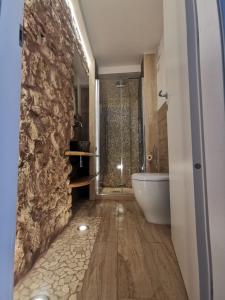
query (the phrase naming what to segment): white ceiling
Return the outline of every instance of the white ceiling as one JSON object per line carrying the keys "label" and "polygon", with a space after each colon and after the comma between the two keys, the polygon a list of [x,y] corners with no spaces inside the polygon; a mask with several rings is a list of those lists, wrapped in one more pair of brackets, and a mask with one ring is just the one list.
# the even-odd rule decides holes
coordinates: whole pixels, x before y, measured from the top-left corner
{"label": "white ceiling", "polygon": [[83,14],[92,48],[99,67],[120,66],[140,64],[142,55],[147,52],[153,52],[159,44],[163,29],[163,7],[162,0],[80,0],[80,4]]}

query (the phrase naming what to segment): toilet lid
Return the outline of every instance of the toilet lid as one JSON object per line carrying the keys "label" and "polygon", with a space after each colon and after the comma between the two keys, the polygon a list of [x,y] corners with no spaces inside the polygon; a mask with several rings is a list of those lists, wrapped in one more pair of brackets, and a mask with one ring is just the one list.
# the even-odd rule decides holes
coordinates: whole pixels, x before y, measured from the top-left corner
{"label": "toilet lid", "polygon": [[137,173],[132,175],[132,180],[145,181],[168,181],[169,179],[169,174],[165,173]]}

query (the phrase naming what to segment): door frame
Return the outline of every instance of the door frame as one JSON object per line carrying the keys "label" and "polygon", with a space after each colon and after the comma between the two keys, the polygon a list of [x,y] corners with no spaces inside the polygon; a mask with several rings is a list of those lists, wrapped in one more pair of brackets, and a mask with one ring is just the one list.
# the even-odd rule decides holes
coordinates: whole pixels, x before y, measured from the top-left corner
{"label": "door frame", "polygon": [[0,152],[0,218],[0,299],[9,300],[13,299],[14,272],[14,261],[16,230],[17,191],[18,173],[19,139],[20,94],[21,86],[21,54],[22,50],[20,46],[20,24],[22,24],[23,8],[23,0],[1,0],[0,23],[0,103],[0,139],[1,143]]}
{"label": "door frame", "polygon": [[[1,205],[0,216],[0,256],[7,259],[0,259],[0,286],[1,296],[6,300],[12,299],[13,288],[14,248],[16,229],[17,176],[18,170],[19,134],[19,108],[20,94],[21,72],[21,50],[18,45],[19,35],[19,26],[22,20],[23,8],[23,0],[1,0],[0,23],[0,38],[1,42],[0,53],[0,83],[1,99],[0,122],[0,140],[3,141],[3,145],[0,149],[0,163],[1,167],[0,172],[0,201]],[[197,224],[198,250],[200,276],[201,296],[203,300],[212,299],[212,284],[213,284],[210,240],[209,229],[207,193],[205,162],[204,135],[204,128],[202,112],[201,76],[199,54],[199,39],[197,27],[197,11],[196,2],[199,0],[186,0],[187,16],[196,22],[187,22],[188,32],[188,42],[195,43],[188,47],[189,72],[191,103],[193,154],[194,163],[201,162],[202,168],[194,171],[195,187],[196,220]],[[5,58],[7,53],[7,61]],[[198,105],[196,110],[196,102]]]}
{"label": "door frame", "polygon": [[[191,121],[193,150],[194,182],[196,221],[200,287],[200,299],[204,300],[223,299],[225,290],[223,282],[223,272],[225,265],[225,246],[222,242],[225,238],[225,234],[222,229],[225,225],[224,210],[225,212],[225,203],[224,199],[225,191],[224,181],[225,175],[225,137],[224,133],[225,125],[224,91],[224,33],[221,22],[220,5],[219,0],[215,1],[205,0],[186,0],[187,14],[187,19],[195,20],[195,22],[187,22],[187,35],[189,47],[188,48],[189,72],[190,96]],[[196,168],[196,164],[200,164],[202,168]]]}
{"label": "door frame", "polygon": [[211,274],[212,278],[211,289],[212,299],[224,299],[225,288],[224,283],[225,255],[225,229],[225,203],[224,199],[225,191],[225,186],[224,182],[225,174],[225,114],[224,91],[224,67],[223,60],[224,56],[223,39],[221,27],[221,19],[219,2],[208,0],[196,0],[198,16],[199,40],[201,91],[202,111],[203,135],[205,162],[207,195],[208,213],[208,227],[211,250]]}
{"label": "door frame", "polygon": [[197,245],[199,270],[200,295],[200,299],[207,300],[212,299],[213,282],[212,271],[211,251],[209,227],[208,205],[206,179],[205,159],[204,130],[202,110],[201,77],[200,63],[199,42],[198,19],[196,0],[186,0],[187,32],[187,38],[188,52],[189,89],[190,97],[191,128],[192,142],[193,171],[194,181],[195,208],[196,222]]}

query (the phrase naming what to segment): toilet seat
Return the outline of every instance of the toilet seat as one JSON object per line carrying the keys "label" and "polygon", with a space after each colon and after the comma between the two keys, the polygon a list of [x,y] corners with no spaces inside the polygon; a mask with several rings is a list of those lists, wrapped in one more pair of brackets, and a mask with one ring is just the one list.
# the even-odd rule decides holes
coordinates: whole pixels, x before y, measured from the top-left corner
{"label": "toilet seat", "polygon": [[143,181],[168,181],[169,179],[169,174],[165,173],[136,173],[132,175],[132,180]]}

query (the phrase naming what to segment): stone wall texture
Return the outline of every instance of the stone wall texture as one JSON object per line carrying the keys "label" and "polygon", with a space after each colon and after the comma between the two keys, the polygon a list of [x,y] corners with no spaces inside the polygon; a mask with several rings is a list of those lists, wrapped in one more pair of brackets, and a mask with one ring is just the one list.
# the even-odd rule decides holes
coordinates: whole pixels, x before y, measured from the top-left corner
{"label": "stone wall texture", "polygon": [[168,107],[166,103],[164,103],[158,112],[158,124],[159,144],[159,150],[158,148],[159,156],[159,172],[162,173],[167,173],[169,172],[168,153],[168,142],[167,123],[167,113]]}
{"label": "stone wall texture", "polygon": [[23,63],[22,68],[23,72],[21,104],[20,153],[19,168],[18,201],[17,230],[15,257],[15,278],[16,282],[31,267],[39,255],[47,249],[54,238],[68,223],[71,215],[71,192],[67,187],[68,174],[71,170],[68,160],[64,158],[63,154],[72,136],[74,79],[75,71],[73,60],[74,51],[77,51],[76,40],[68,7],[64,0],[25,0]]}

